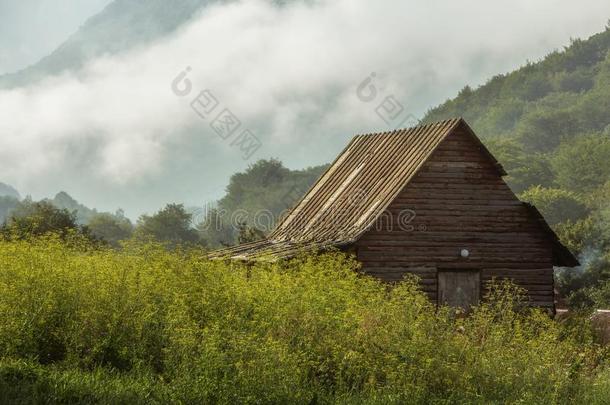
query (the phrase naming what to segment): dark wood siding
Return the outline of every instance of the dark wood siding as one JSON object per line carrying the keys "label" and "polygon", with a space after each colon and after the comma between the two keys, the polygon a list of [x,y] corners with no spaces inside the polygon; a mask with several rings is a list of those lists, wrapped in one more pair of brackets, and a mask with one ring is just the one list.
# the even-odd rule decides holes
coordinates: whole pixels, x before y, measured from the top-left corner
{"label": "dark wood siding", "polygon": [[[528,290],[532,305],[554,307],[552,252],[552,246],[543,230],[502,179],[497,168],[464,126],[460,127],[447,137],[417,174],[390,205],[374,226],[356,243],[357,254],[365,272],[387,281],[398,281],[408,272],[421,277],[422,288],[436,302],[438,269],[466,268],[479,269],[483,286],[493,278],[509,278]],[[459,252],[466,248],[471,255],[463,259]],[[402,226],[398,219],[402,215]]]}

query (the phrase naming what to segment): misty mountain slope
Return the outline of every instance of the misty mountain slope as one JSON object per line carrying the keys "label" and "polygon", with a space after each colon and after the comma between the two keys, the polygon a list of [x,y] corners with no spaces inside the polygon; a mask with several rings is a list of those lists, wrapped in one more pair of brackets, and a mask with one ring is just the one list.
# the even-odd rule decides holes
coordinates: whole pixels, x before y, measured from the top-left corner
{"label": "misty mountain slope", "polygon": [[99,212],[95,209],[92,209],[82,204],[77,201],[67,193],[62,191],[56,194],[54,198],[47,200],[50,202],[56,207],[60,209],[66,209],[71,212],[76,212],[77,220],[79,224],[88,224],[91,218]]}
{"label": "misty mountain slope", "polygon": [[[71,36],[53,52],[35,64],[17,72],[0,76],[0,89],[8,89],[31,84],[47,76],[58,74],[68,70],[76,70],[89,60],[99,56],[116,54],[135,47],[144,46],[171,33],[189,21],[204,7],[228,0],[115,0],[96,15],[88,19],[77,32]],[[269,0],[279,7],[295,0]]]}
{"label": "misty mountain slope", "polygon": [[11,88],[30,84],[49,75],[54,75],[64,71],[77,69],[90,59],[106,54],[115,54],[137,46],[143,46],[170,33],[191,19],[198,10],[217,0],[116,0],[107,6],[104,10],[87,20],[78,31],[65,41],[60,47],[37,63],[21,71],[0,77],[0,88]]}
{"label": "misty mountain slope", "polygon": [[495,76],[484,85],[474,91],[467,85],[456,97],[429,111],[424,121],[429,122],[461,115],[472,125],[479,135],[487,138],[512,137],[520,141],[528,151],[546,153],[554,150],[563,142],[585,133],[610,131],[610,25],[606,30],[585,40],[575,40],[562,51],[553,52],[540,62],[531,63],[509,74]]}
{"label": "misty mountain slope", "polygon": [[18,191],[13,187],[7,184],[0,182],[0,197],[12,197],[10,198],[20,199],[21,197]]}
{"label": "misty mountain slope", "polygon": [[[61,191],[53,199],[46,199],[43,201],[48,201],[56,207],[60,209],[66,209],[71,212],[75,212],[79,224],[87,224],[92,217],[99,213],[96,209],[91,209],[80,203],[73,198],[68,193]],[[0,224],[10,215],[11,211],[17,207],[20,204],[21,198],[20,194],[12,187],[0,182]],[[32,199],[29,196],[24,199],[27,200]]]}

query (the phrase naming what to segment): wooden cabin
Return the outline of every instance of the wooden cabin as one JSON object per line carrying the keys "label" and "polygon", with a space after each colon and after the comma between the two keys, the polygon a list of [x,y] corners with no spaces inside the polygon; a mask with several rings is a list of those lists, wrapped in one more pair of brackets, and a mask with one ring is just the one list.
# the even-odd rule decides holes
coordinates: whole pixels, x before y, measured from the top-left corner
{"label": "wooden cabin", "polygon": [[576,258],[560,242],[539,212],[531,205],[521,202],[502,179],[507,173],[481,142],[463,119],[458,118],[427,125],[381,133],[356,136],[320,178],[265,240],[214,252],[211,256],[242,260],[281,259],[289,258],[304,248],[320,249],[334,247],[353,252],[362,264],[362,271],[389,282],[401,280],[406,273],[419,276],[422,288],[434,302],[464,307],[477,303],[484,292],[485,283],[494,278],[500,279],[509,278],[527,290],[532,305],[554,309],[554,266],[570,267],[578,265]]}

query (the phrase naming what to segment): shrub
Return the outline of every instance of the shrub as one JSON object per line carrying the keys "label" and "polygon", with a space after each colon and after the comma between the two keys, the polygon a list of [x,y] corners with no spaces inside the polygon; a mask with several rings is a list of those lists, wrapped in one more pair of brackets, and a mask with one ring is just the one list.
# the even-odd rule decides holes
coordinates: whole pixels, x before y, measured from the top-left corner
{"label": "shrub", "polygon": [[16,206],[0,229],[0,234],[5,237],[19,239],[27,239],[53,233],[59,235],[64,238],[74,234],[81,234],[90,237],[90,233],[86,227],[81,227],[77,222],[75,212],[70,212],[65,209],[58,209],[47,201],[34,202],[28,199],[21,202]]}
{"label": "shrub", "polygon": [[134,234],[135,237],[141,240],[153,240],[164,243],[168,247],[175,248],[180,245],[190,245],[205,244],[200,238],[198,232],[194,229],[192,221],[192,214],[188,213],[182,204],[168,204],[167,206],[152,216],[146,215],[142,215],[139,219]]}
{"label": "shrub", "polygon": [[115,215],[108,213],[97,213],[92,215],[87,225],[93,235],[98,238],[108,243],[112,246],[116,247],[120,246],[120,242],[130,238],[133,232],[133,226],[130,220],[122,215],[120,211]]}
{"label": "shrub", "polygon": [[562,189],[548,188],[538,186],[534,186],[524,192],[520,195],[520,199],[531,203],[539,209],[549,224],[554,225],[567,221],[577,221],[586,217],[589,212],[585,204],[581,202],[577,195],[571,192]]}
{"label": "shrub", "polygon": [[602,230],[599,222],[590,217],[573,222],[570,220],[555,225],[555,230],[562,243],[572,251],[578,254],[582,253],[587,248],[592,248],[602,240]]}
{"label": "shrub", "polygon": [[55,236],[37,240],[0,242],[0,400],[13,403],[43,400],[50,402],[152,403],[406,403],[568,403],[596,397],[598,384],[608,392],[601,377],[603,353],[544,314],[521,305],[519,291],[508,284],[491,284],[488,301],[466,319],[456,318],[448,308],[436,309],[419,289],[415,279],[408,278],[392,287],[358,273],[358,264],[348,256],[337,253],[300,257],[287,263],[263,263],[251,266],[207,260],[196,250],[167,251],[161,246],[131,242],[120,251],[65,244]]}

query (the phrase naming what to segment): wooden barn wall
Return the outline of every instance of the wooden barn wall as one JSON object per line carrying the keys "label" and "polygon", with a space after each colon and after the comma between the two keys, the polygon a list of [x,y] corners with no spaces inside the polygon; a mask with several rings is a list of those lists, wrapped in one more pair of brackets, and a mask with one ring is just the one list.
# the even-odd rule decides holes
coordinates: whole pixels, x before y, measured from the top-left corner
{"label": "wooden barn wall", "polygon": [[[493,278],[509,278],[528,290],[532,305],[554,307],[553,274],[551,244],[539,226],[528,216],[528,212],[499,175],[488,156],[481,152],[477,143],[463,128],[458,128],[434,153],[411,182],[405,187],[379,220],[355,245],[358,258],[362,263],[365,272],[387,281],[398,281],[406,272],[420,276],[422,287],[432,300],[437,301],[437,269],[477,269],[481,271],[482,295],[486,283]],[[460,257],[460,249],[469,249],[470,257],[466,259]],[[397,224],[401,211],[404,225]],[[415,215],[412,221],[408,220],[410,209]]]}

